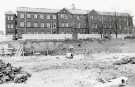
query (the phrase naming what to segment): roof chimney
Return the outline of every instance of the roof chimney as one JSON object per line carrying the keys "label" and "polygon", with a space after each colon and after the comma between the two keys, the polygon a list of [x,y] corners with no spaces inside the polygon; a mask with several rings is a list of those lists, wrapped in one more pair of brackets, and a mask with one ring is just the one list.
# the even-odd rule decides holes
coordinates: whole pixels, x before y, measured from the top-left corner
{"label": "roof chimney", "polygon": [[72,3],[72,9],[75,10],[76,8],[74,3]]}

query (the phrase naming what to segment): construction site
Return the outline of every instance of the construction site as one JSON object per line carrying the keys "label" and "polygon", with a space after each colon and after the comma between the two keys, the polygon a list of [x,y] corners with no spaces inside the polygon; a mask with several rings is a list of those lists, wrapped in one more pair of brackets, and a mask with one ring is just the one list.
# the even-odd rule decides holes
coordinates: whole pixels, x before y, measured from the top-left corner
{"label": "construction site", "polygon": [[[1,42],[0,44],[0,48],[1,60],[6,63],[10,63],[12,66],[16,67],[20,66],[25,71],[31,74],[31,77],[27,79],[28,80],[24,83],[11,83],[13,82],[4,83],[0,84],[0,87],[54,87],[134,87],[135,75],[134,76],[135,70],[134,71],[135,63],[135,46],[134,48],[135,40],[133,39],[125,39],[127,40],[119,39],[114,39],[110,40],[106,39],[93,39],[89,40],[80,40],[74,41],[76,40],[55,41],[33,40],[25,40],[9,41]],[[123,77],[125,82],[121,83],[117,82]]]}

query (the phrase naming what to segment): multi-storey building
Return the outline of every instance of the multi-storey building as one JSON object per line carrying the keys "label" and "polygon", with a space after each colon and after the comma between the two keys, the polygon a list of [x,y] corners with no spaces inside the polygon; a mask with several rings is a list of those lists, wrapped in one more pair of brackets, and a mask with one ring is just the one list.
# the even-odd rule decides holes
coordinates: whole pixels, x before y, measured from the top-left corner
{"label": "multi-storey building", "polygon": [[6,17],[5,16],[6,23],[5,24],[6,32],[5,30],[6,34],[15,34],[15,29],[16,25],[15,27],[16,23],[15,25],[16,21],[16,13],[9,11],[5,13]]}
{"label": "multi-storey building", "polygon": [[95,33],[115,33],[116,31],[120,33],[127,33],[131,31],[128,29],[132,29],[133,25],[132,18],[128,13],[124,13],[108,12],[101,12],[93,10],[92,11],[76,9],[68,9],[64,8],[59,10],[60,9],[50,9],[40,8],[36,8],[18,7],[17,10],[16,14],[10,12],[6,13],[6,34],[13,34],[16,28],[17,30],[17,32],[23,34],[32,33],[48,33],[53,34],[58,33],[56,34],[65,33],[71,33],[69,34],[76,33],[86,34]]}
{"label": "multi-storey building", "polygon": [[133,28],[132,15],[131,17],[128,13],[124,13],[110,12],[101,12],[93,10],[88,14],[89,31],[93,33],[111,33],[109,34],[113,33],[117,33],[115,32],[120,33],[129,33],[133,30],[129,30]]}

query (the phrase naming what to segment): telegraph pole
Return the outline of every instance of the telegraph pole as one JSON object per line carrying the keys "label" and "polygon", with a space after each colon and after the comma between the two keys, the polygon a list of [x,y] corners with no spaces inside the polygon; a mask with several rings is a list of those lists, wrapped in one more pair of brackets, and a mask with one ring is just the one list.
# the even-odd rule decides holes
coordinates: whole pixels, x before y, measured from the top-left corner
{"label": "telegraph pole", "polygon": [[18,35],[17,37],[18,34],[17,29],[17,16],[15,15],[14,28],[14,40],[17,40],[18,39]]}

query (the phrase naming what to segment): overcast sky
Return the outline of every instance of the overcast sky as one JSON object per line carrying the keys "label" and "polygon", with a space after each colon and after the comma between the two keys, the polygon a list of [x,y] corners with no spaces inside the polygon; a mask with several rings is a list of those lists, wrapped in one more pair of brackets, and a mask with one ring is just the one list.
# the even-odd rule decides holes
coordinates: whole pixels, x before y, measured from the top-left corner
{"label": "overcast sky", "polygon": [[135,0],[1,0],[0,7],[0,30],[4,30],[5,28],[5,17],[4,15],[5,11],[11,10],[15,11],[16,9],[16,7],[25,7],[42,8],[47,8],[58,9],[67,8],[71,8],[72,3],[74,3],[77,9],[82,9],[86,10],[90,9],[89,10],[93,9],[103,11],[113,11],[128,12],[133,16],[135,16]]}

